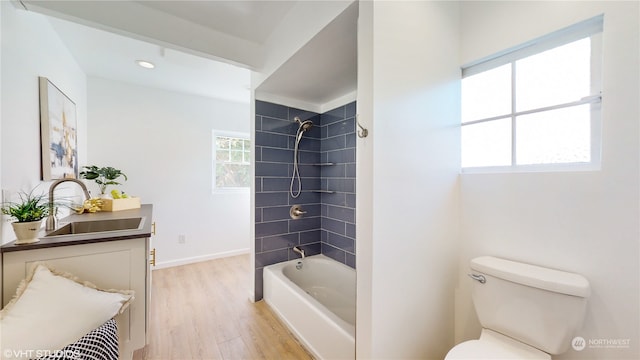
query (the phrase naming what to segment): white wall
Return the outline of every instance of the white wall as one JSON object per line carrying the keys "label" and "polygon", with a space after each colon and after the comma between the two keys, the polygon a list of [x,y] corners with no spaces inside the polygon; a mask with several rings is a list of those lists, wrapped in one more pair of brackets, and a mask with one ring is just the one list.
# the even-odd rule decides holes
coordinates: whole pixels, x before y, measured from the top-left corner
{"label": "white wall", "polygon": [[593,287],[584,329],[577,334],[587,339],[630,339],[630,347],[602,349],[587,346],[582,352],[570,351],[557,358],[631,359],[640,357],[639,306],[640,283],[639,140],[639,53],[640,35],[639,2],[464,2],[461,14],[461,64],[467,63],[604,12],[603,56],[602,149],[602,171],[584,172],[500,174],[465,174],[461,176],[462,244],[456,326],[457,341],[479,335],[477,322],[469,301],[468,259],[480,255],[495,255],[579,273],[587,277]]}
{"label": "white wall", "polygon": [[265,51],[263,63],[252,75],[252,85],[255,90],[264,80],[270,76],[319,32],[346,9],[355,0],[335,0],[333,1],[309,1],[297,2],[287,13],[270,35],[263,46]]}
{"label": "white wall", "polygon": [[[0,41],[0,139],[2,139],[2,102],[1,94],[2,94],[2,57],[3,50],[1,45],[3,41]],[[2,165],[1,161],[2,157],[2,147],[0,142],[0,202],[4,201],[2,193]],[[0,215],[0,245],[4,243],[3,229],[4,219],[1,213]],[[3,20],[3,6],[0,5],[0,39],[2,34],[3,26],[2,28]],[[0,258],[0,269],[3,263]],[[2,276],[2,271],[0,270],[0,276]]]}
{"label": "white wall", "polygon": [[[249,192],[242,193],[212,194],[212,129],[249,133],[249,103],[237,103],[171,92],[97,78],[88,77],[89,124],[89,163],[101,166],[113,166],[123,171],[129,178],[119,189],[141,198],[143,203],[152,203],[154,207],[154,220],[157,225],[157,233],[154,239],[159,266],[166,266],[246,252],[250,248]],[[186,235],[186,244],[178,244],[178,235]],[[90,185],[97,191],[95,183]]]}
{"label": "white wall", "polygon": [[[12,195],[19,191],[29,191],[37,186],[37,191],[46,192],[50,183],[42,183],[40,174],[41,162],[38,76],[45,76],[76,103],[78,135],[78,155],[80,163],[86,161],[87,114],[86,97],[86,77],[44,16],[16,9],[10,2],[0,1],[2,21],[1,26],[2,48],[1,57],[1,113],[0,124],[2,128],[0,149],[1,157],[0,170],[2,188]],[[2,233],[2,244],[16,239],[10,226],[4,226]],[[76,192],[72,187],[66,195]]]}
{"label": "white wall", "polygon": [[362,358],[403,358],[442,359],[453,343],[454,291],[456,276],[458,229],[459,115],[459,82],[458,49],[459,7],[457,2],[385,2],[361,3],[358,58],[359,78],[358,106],[359,120],[370,129],[370,138],[358,142],[357,206],[358,210],[357,229],[358,238],[357,255],[358,282],[357,325],[357,357]]}
{"label": "white wall", "polygon": [[[356,359],[371,359],[373,355],[373,301],[372,297],[373,242],[373,173],[374,137],[371,133],[367,138],[357,138],[356,165],[356,234],[358,243],[356,247],[356,292],[357,296],[356,317]],[[357,93],[356,112],[359,120],[367,129],[371,130],[374,109],[373,84],[373,2],[361,1],[359,7],[357,48],[358,60]]]}

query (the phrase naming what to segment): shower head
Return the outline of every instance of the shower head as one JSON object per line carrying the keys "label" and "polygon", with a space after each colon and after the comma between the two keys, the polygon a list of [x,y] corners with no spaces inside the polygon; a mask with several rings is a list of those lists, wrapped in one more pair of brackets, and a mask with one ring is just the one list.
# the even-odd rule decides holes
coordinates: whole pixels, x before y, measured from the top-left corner
{"label": "shower head", "polygon": [[309,120],[302,121],[298,116],[294,117],[294,121],[299,124],[299,127],[296,134],[296,142],[300,141],[304,133],[309,130],[313,127],[313,121]]}
{"label": "shower head", "polygon": [[313,125],[313,122],[310,120],[306,120],[300,124],[300,129],[301,127],[302,131],[307,131],[311,129]]}

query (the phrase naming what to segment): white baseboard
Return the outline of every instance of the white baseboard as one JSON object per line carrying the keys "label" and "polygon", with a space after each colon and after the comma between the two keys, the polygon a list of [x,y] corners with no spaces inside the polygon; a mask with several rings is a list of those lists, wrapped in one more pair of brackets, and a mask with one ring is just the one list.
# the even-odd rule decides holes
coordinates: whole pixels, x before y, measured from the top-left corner
{"label": "white baseboard", "polygon": [[220,253],[210,254],[192,257],[173,260],[162,262],[158,262],[154,268],[154,270],[172,267],[190,264],[204,261],[216,259],[244,254],[248,254],[250,251],[249,247],[245,249],[242,249],[224,252]]}

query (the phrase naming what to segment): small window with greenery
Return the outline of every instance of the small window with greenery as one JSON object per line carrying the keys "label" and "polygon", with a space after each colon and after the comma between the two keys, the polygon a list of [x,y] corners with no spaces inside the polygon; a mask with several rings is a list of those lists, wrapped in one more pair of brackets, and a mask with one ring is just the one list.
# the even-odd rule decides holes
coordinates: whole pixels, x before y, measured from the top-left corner
{"label": "small window with greenery", "polygon": [[463,173],[475,168],[480,171],[504,170],[509,171],[595,169],[600,165],[600,101],[601,37],[603,17],[599,16],[473,64],[462,69],[462,122],[461,127],[462,163]]}
{"label": "small window with greenery", "polygon": [[214,155],[214,173],[213,190],[235,190],[248,189],[250,186],[250,160],[251,148],[248,134],[213,131]]}

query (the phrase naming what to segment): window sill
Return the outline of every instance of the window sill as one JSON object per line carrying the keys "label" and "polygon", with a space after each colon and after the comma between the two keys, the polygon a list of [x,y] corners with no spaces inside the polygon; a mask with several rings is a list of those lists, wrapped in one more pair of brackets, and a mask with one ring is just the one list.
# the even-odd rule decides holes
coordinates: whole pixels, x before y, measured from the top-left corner
{"label": "window sill", "polygon": [[574,172],[597,171],[601,171],[601,164],[599,163],[589,162],[591,163],[574,163],[552,164],[523,165],[505,166],[472,167],[462,168],[460,172],[462,175],[469,174],[484,174],[507,173],[529,173],[552,172]]}
{"label": "window sill", "polygon": [[221,194],[248,194],[250,193],[250,189],[251,188],[248,187],[244,188],[216,188],[212,190],[212,194],[216,195]]}

